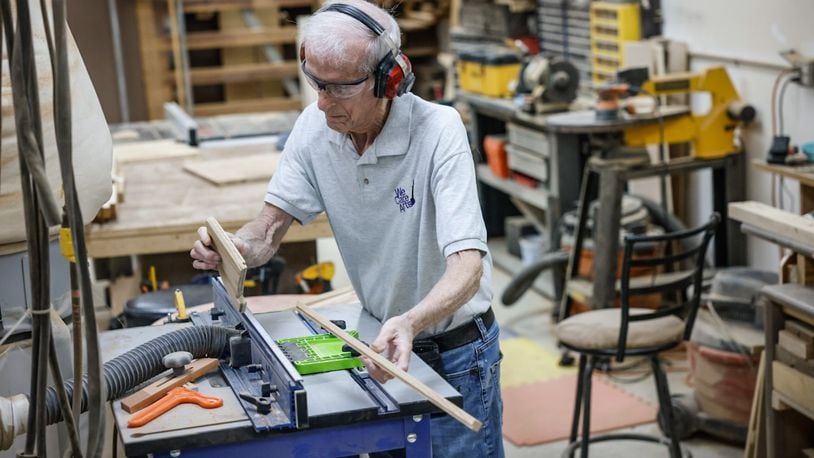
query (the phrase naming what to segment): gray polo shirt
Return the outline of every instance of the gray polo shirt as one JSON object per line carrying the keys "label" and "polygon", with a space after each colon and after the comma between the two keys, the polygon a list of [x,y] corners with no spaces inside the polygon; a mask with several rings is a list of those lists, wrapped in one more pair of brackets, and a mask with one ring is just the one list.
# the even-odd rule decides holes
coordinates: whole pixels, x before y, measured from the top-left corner
{"label": "gray polo shirt", "polygon": [[326,212],[350,279],[364,307],[377,318],[383,321],[407,311],[424,298],[445,272],[447,256],[462,250],[477,249],[483,253],[483,273],[477,294],[453,315],[425,330],[420,336],[434,335],[461,325],[487,310],[491,302],[491,260],[486,243],[486,234],[478,199],[474,165],[465,130],[458,113],[452,108],[430,103],[410,93],[393,100],[388,118],[381,132],[362,156],[358,155],[349,136],[329,129],[323,114],[314,102],[301,113],[288,139],[278,167],[270,181],[265,201],[287,212],[304,225],[322,212]]}

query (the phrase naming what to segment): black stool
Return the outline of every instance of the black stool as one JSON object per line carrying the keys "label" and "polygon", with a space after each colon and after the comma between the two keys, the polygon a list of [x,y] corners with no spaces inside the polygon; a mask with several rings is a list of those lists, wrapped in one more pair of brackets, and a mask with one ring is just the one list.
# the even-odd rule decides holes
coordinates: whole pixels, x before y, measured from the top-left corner
{"label": "black stool", "polygon": [[[642,440],[666,444],[669,448],[671,458],[680,458],[681,449],[674,422],[667,378],[658,356],[660,352],[675,348],[690,337],[700,300],[706,250],[720,220],[718,214],[713,214],[709,221],[698,228],[654,236],[625,236],[621,281],[617,283],[621,300],[620,308],[597,309],[569,317],[558,324],[556,331],[560,343],[568,349],[580,354],[576,399],[569,446],[562,455],[569,458],[577,448],[581,448],[581,458],[587,458],[589,443],[612,440]],[[593,370],[600,362],[614,357],[621,362],[627,355],[647,357],[650,361],[655,378],[659,403],[659,423],[668,427],[669,439],[641,434],[611,434],[590,438],[591,377]],[[630,307],[631,296],[661,294],[661,307],[654,309]],[[580,413],[582,413],[582,437],[578,440]],[[639,276],[631,277],[631,270]],[[648,250],[639,249],[643,244]]]}

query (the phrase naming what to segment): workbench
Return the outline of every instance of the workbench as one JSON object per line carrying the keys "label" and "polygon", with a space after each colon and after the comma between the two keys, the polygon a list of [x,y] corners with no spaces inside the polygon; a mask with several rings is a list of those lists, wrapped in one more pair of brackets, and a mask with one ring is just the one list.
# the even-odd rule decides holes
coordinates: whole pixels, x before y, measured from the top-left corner
{"label": "workbench", "polygon": [[[126,455],[176,456],[179,451],[183,456],[210,457],[232,456],[319,457],[343,456],[406,447],[408,457],[431,457],[430,414],[438,411],[431,403],[396,378],[380,386],[398,408],[397,412],[381,414],[382,408],[354,379],[347,370],[303,376],[307,397],[309,429],[274,431],[264,434],[256,433],[236,397],[218,371],[195,382],[200,393],[223,398],[224,406],[210,411],[193,405],[181,405],[141,428],[129,429],[126,425],[130,415],[122,410],[120,400],[112,403],[114,418]],[[174,324],[107,332],[101,336],[104,360],[109,360],[139,344],[185,325]],[[345,320],[349,329],[358,329],[361,341],[372,342],[382,325],[356,303],[319,307],[318,311],[328,318]],[[254,315],[273,339],[310,335],[311,331],[292,310]],[[444,397],[459,405],[463,399],[451,386],[414,354],[408,371]]]}
{"label": "workbench", "polygon": [[[114,172],[124,178],[123,200],[116,207],[116,219],[102,224],[94,223],[86,227],[88,254],[95,258],[188,251],[198,237],[197,230],[209,215],[216,217],[227,231],[235,231],[258,214],[262,208],[268,181],[273,171],[264,179],[218,185],[183,170],[186,163],[221,160],[225,158],[255,157],[259,154],[279,155],[271,140],[246,142],[234,141],[222,146],[215,142],[211,146],[191,147],[172,140],[163,139],[114,145]],[[288,230],[284,242],[308,241],[333,236],[324,213],[305,227],[295,222]]]}
{"label": "workbench", "polygon": [[[557,269],[553,269],[554,297],[563,299],[562,310],[568,310],[570,294],[562,294],[561,285],[570,283],[569,290],[591,291],[585,298],[599,309],[611,303],[615,296],[615,282],[621,198],[627,182],[636,179],[688,173],[704,169],[712,170],[713,208],[724,217],[714,240],[716,266],[739,265],[745,263],[744,240],[736,225],[728,222],[726,203],[743,199],[744,154],[738,153],[715,159],[680,158],[661,164],[629,164],[626,158],[616,161],[603,159],[605,152],[622,144],[622,133],[628,128],[657,123],[661,120],[689,114],[687,106],[666,106],[658,112],[632,116],[622,115],[614,120],[597,120],[593,110],[585,110],[533,115],[518,110],[511,101],[462,92],[457,99],[468,105],[473,113],[470,125],[473,149],[480,147],[486,134],[504,133],[508,122],[539,132],[547,144],[549,179],[534,188],[523,187],[512,180],[496,177],[485,163],[477,166],[478,181],[487,188],[481,190],[481,199],[488,230],[491,223],[490,235],[502,235],[502,219],[508,216],[506,196],[527,217],[538,220],[548,231],[548,246],[554,250],[560,248],[559,221],[564,213],[576,208],[582,192],[588,192],[587,201],[599,200],[598,225],[603,227],[596,240],[593,283],[574,279],[579,265],[571,267],[564,280]],[[495,263],[505,268],[500,255],[495,253]],[[496,197],[493,189],[505,195]],[[575,253],[581,251],[581,245],[574,248]],[[583,213],[587,216],[587,204]]]}
{"label": "workbench", "polygon": [[[526,206],[522,210],[538,213],[525,215],[539,220],[549,230],[549,246],[556,246],[560,241],[555,227],[563,213],[573,208],[579,196],[579,179],[585,158],[580,149],[579,138],[569,135],[549,135],[546,122],[548,115],[533,115],[520,111],[510,99],[501,99],[460,91],[456,96],[458,101],[467,104],[472,112],[472,116],[468,124],[473,151],[481,151],[484,138],[491,134],[502,134],[506,132],[508,123],[515,123],[526,128],[545,134],[548,142],[547,149],[550,153],[548,160],[549,181],[535,188],[523,187],[513,180],[495,176],[485,163],[477,165],[477,176],[481,185],[486,185],[488,189],[481,188],[481,201],[489,237],[503,236],[503,219],[508,215],[506,211],[506,197],[514,198],[513,203]],[[503,194],[496,196],[493,189]]]}
{"label": "workbench", "polygon": [[[564,213],[574,208],[579,196],[581,170],[587,157],[577,136],[550,134],[546,124],[547,114],[530,114],[520,111],[512,100],[490,97],[459,90],[456,96],[457,102],[467,105],[472,114],[467,123],[472,149],[476,154],[475,158],[480,200],[488,236],[492,239],[504,236],[504,221],[506,217],[521,213],[538,226],[546,229],[548,247],[558,247],[560,238],[558,223]],[[518,184],[515,180],[496,176],[485,162],[482,152],[485,136],[506,133],[510,123],[546,136],[546,145],[539,145],[548,152],[546,160],[549,180],[537,187],[531,188]],[[493,258],[496,265],[514,274],[518,269],[513,257],[505,250],[493,249]],[[546,285],[536,288],[538,292],[552,298],[561,297],[562,275],[554,269],[551,288]]]}
{"label": "workbench", "polygon": [[[632,168],[617,164],[609,168],[590,158],[601,155],[604,149],[620,145],[622,132],[628,128],[656,123],[663,119],[686,115],[690,109],[685,106],[664,106],[658,114],[653,113],[634,116],[622,116],[613,120],[597,120],[593,109],[533,115],[520,111],[511,100],[488,97],[461,91],[456,98],[471,109],[472,115],[469,124],[473,150],[480,148],[486,135],[504,133],[508,124],[514,124],[540,133],[546,144],[540,146],[547,151],[548,180],[533,188],[524,187],[513,180],[496,177],[485,163],[477,165],[477,174],[481,187],[481,201],[489,236],[503,236],[503,219],[511,214],[505,210],[513,204],[526,216],[547,229],[547,244],[553,251],[560,247],[559,223],[563,214],[577,207],[586,169],[590,180],[602,173],[607,177],[594,183],[595,198],[601,199],[600,218],[613,219],[611,226],[618,228],[618,211],[621,188],[629,180],[691,172],[702,169],[711,169],[713,173],[714,209],[726,217],[726,203],[743,198],[743,154],[735,154],[716,160],[684,159],[673,162]],[[598,255],[603,257],[593,278],[601,280],[588,287],[594,291],[588,299],[595,299],[595,304],[607,304],[612,298],[618,240],[602,240]],[[739,265],[744,263],[743,238],[736,226],[724,223],[715,239],[716,266]],[[562,285],[567,282],[557,268],[552,273],[554,298],[569,297],[562,294]],[[494,253],[495,264],[512,271],[503,253]],[[601,232],[606,235],[618,233],[612,228]],[[618,185],[611,190],[610,184]],[[609,227],[607,221],[601,226]]]}
{"label": "workbench", "polygon": [[[814,423],[814,359],[802,357],[797,350],[790,350],[789,343],[782,341],[781,333],[789,333],[788,322],[798,322],[797,326],[814,327],[814,232],[814,220],[758,202],[748,201],[731,203],[729,209],[732,218],[742,223],[741,228],[743,232],[777,244],[792,251],[780,263],[780,284],[763,287],[765,311],[765,360],[762,397],[757,394],[753,414],[756,418],[753,439],[747,443],[747,450],[753,448],[759,452],[765,447],[766,457],[802,456],[800,450],[814,451],[814,438],[810,433]],[[814,168],[810,165],[797,167],[770,164],[756,160],[752,164],[755,169],[800,181],[800,211],[807,212],[814,210]],[[796,264],[797,279],[790,275],[792,264]],[[761,418],[765,418],[765,438],[759,424]],[[785,336],[789,340],[798,341],[795,337]]]}
{"label": "workbench", "polygon": [[[769,173],[780,177],[793,180],[798,182],[800,199],[799,208],[802,214],[814,211],[814,164],[807,164],[795,166],[791,166],[774,164],[769,164],[762,160],[753,160],[752,167],[756,170]],[[802,279],[802,283],[814,284],[814,257],[800,254],[797,258],[798,271]],[[799,253],[804,253],[806,251],[794,250]]]}
{"label": "workbench", "polygon": [[770,164],[763,160],[752,160],[752,167],[756,170],[795,180],[799,183],[800,201],[800,207],[801,213],[805,213],[814,210],[814,164],[811,163],[797,166],[791,166],[774,164]]}

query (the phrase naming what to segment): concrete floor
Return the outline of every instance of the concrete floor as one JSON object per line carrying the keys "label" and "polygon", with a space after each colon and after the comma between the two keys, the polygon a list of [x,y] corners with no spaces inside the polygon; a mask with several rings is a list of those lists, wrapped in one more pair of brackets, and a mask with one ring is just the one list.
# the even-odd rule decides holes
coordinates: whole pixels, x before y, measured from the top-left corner
{"label": "concrete floor", "polygon": [[[552,304],[533,290],[529,290],[518,302],[511,306],[502,306],[499,298],[511,278],[505,271],[495,267],[493,274],[494,307],[497,319],[503,329],[503,336],[522,336],[530,338],[551,351],[557,351],[551,318]],[[641,441],[616,441],[591,445],[591,456],[599,456],[607,458],[638,456],[643,457],[669,457],[666,447]],[[695,458],[741,458],[744,452],[741,448],[725,444],[707,438],[699,437],[683,442]],[[567,444],[566,440],[530,447],[518,447],[503,439],[507,458],[535,458],[560,457]],[[624,384],[623,388],[656,405],[657,401],[654,381],[652,375],[642,381]],[[684,380],[687,374],[684,370],[668,372],[668,377],[671,393],[675,394],[690,391]],[[648,434],[660,434],[656,422],[625,429],[619,431],[632,431]]]}

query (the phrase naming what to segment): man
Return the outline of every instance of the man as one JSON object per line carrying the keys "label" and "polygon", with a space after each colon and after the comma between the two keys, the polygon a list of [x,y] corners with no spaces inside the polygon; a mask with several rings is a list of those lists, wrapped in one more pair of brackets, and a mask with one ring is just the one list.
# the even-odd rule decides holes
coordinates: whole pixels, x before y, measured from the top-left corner
{"label": "man", "polygon": [[[413,82],[408,59],[399,51],[401,33],[394,19],[384,11],[364,1],[350,0],[326,4],[307,22],[300,54],[302,69],[310,85],[318,91],[318,101],[304,109],[289,136],[278,167],[269,184],[264,207],[258,217],[234,234],[234,242],[251,267],[270,260],[294,218],[304,225],[324,210],[327,214],[349,276],[364,308],[384,323],[380,333],[370,346],[406,371],[413,348],[463,395],[465,409],[485,424],[477,435],[447,415],[432,420],[433,449],[437,456],[503,456],[501,432],[502,402],[500,398],[498,328],[491,310],[491,260],[477,195],[473,160],[461,118],[453,109],[427,102],[407,92]],[[220,257],[214,252],[204,227],[191,252],[196,269],[215,269]],[[392,377],[369,360],[364,361],[370,374],[382,383]]]}

